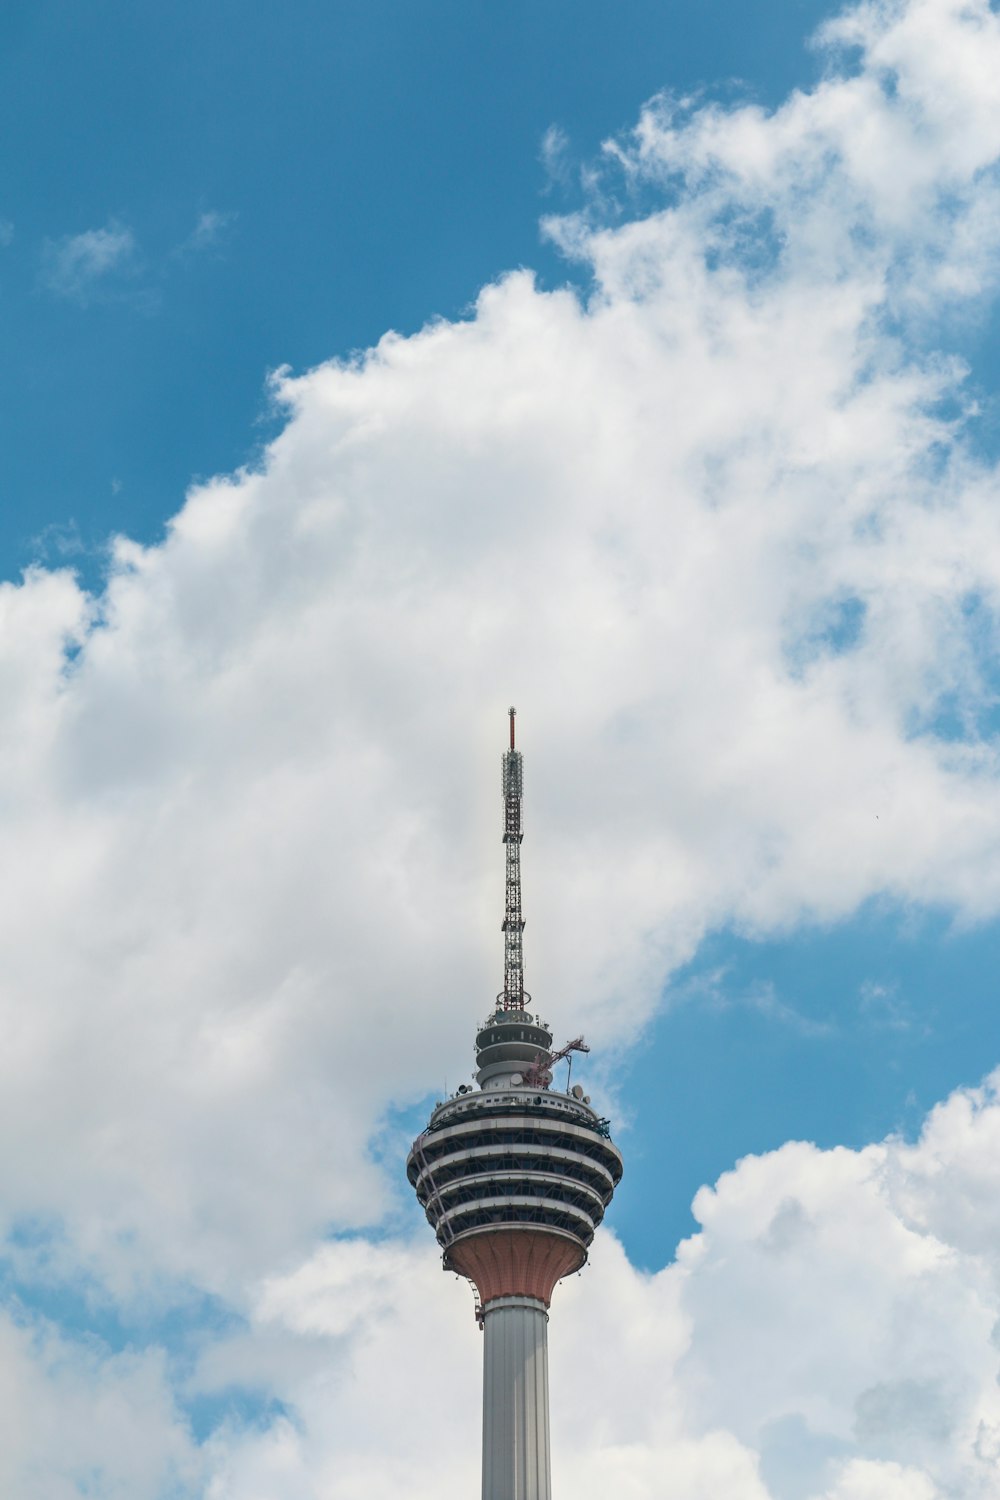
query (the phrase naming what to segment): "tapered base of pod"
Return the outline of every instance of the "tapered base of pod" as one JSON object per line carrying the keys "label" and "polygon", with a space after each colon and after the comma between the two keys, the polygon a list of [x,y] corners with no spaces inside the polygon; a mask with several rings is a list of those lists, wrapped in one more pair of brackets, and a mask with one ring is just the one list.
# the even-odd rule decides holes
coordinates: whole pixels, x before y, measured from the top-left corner
{"label": "tapered base of pod", "polygon": [[556,1281],[582,1268],[587,1254],[576,1240],[544,1230],[491,1230],[456,1241],[448,1250],[446,1261],[448,1267],[471,1280],[476,1286],[484,1309],[496,1298],[519,1297],[534,1299],[548,1308]]}

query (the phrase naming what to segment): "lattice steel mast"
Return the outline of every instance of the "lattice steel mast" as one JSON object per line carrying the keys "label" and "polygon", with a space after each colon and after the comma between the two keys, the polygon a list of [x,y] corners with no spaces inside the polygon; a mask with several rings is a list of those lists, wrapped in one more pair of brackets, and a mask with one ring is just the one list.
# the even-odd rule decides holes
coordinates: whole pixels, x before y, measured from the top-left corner
{"label": "lattice steel mast", "polygon": [[503,841],[505,848],[506,879],[505,884],[505,914],[502,926],[505,942],[504,990],[497,998],[503,1011],[524,1011],[531,998],[524,988],[523,957],[523,932],[525,924],[522,914],[520,863],[520,846],[523,839],[522,807],[523,779],[522,755],[515,749],[515,726],[516,708],[509,708],[510,745],[502,760],[502,793],[504,805]]}

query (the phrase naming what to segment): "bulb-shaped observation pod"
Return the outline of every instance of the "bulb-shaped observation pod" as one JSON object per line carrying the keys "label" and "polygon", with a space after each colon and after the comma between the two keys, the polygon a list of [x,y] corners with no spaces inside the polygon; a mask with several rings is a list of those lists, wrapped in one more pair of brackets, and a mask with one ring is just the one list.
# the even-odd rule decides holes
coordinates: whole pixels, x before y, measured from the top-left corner
{"label": "bulb-shaped observation pod", "polygon": [[442,1248],[445,1267],[469,1279],[476,1286],[485,1334],[483,1500],[550,1500],[546,1316],[557,1281],[583,1267],[592,1240],[622,1173],[622,1155],[609,1138],[608,1125],[580,1097],[525,1082],[551,1049],[552,1031],[531,1013],[499,1010],[489,1017],[477,1034],[477,1089],[461,1092],[437,1108],[410,1152],[406,1171]]}

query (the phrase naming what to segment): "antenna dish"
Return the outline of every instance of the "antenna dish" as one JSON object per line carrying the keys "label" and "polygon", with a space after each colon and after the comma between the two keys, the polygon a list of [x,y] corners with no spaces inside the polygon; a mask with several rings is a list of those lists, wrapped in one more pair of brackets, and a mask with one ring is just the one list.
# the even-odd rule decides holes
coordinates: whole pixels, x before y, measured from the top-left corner
{"label": "antenna dish", "polygon": [[574,1098],[579,1101],[583,1099],[584,1091],[581,1085],[577,1084],[571,1088],[571,1093]]}

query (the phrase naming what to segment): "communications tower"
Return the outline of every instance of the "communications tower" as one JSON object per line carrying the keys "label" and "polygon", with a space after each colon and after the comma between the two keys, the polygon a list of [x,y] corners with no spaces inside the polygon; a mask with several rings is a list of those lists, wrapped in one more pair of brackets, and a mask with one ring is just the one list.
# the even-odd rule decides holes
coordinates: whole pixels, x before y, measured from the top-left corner
{"label": "communications tower", "polygon": [[[622,1174],[622,1157],[610,1139],[608,1122],[600,1118],[580,1086],[568,1087],[573,1052],[589,1052],[581,1037],[554,1052],[552,1030],[531,1009],[531,997],[524,988],[520,863],[523,775],[522,755],[515,747],[515,709],[509,709],[509,747],[502,758],[503,842],[505,851],[504,986],[475,1039],[477,1089],[467,1084],[433,1110],[428,1125],[410,1150],[406,1172],[443,1251],[443,1267],[467,1278],[478,1292],[476,1314],[484,1335],[483,1443],[482,1500],[551,1500],[547,1346],[548,1309],[556,1282],[584,1266],[591,1242]],[[568,1061],[566,1092],[553,1088],[553,1066],[563,1058]]]}

